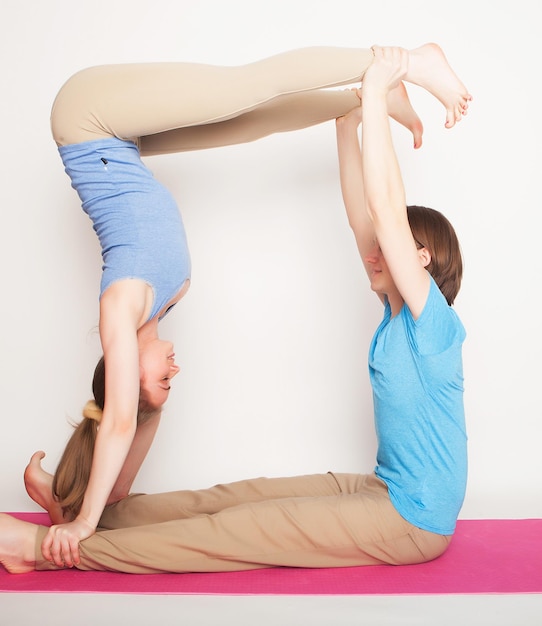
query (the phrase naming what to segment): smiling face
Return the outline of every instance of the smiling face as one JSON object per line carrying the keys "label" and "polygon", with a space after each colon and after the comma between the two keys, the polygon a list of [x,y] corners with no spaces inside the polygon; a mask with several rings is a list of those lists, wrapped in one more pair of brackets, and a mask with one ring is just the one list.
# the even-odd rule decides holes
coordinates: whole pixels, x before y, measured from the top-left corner
{"label": "smiling face", "polygon": [[173,349],[173,343],[158,339],[154,339],[145,344],[140,350],[140,379],[141,389],[149,405],[155,408],[161,407],[167,400],[169,395],[171,379],[178,373],[180,368],[175,364],[175,355]]}

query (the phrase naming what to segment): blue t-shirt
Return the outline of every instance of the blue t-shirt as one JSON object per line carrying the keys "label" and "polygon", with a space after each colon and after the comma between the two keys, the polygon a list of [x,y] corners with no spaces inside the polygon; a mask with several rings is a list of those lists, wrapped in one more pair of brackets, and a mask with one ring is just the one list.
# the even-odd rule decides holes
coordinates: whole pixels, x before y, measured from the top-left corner
{"label": "blue t-shirt", "polygon": [[465,336],[465,330],[454,310],[449,306],[432,277],[429,294],[421,315],[415,321],[406,305],[392,319],[390,305],[386,304],[384,318],[372,340],[369,358],[369,370],[373,391],[376,429],[378,444],[376,474],[387,484],[391,501],[402,517],[419,528],[443,535],[453,534],[458,514],[464,500],[467,476],[467,444],[463,400],[463,375],[461,349]]}
{"label": "blue t-shirt", "polygon": [[120,279],[135,278],[142,279],[152,287],[154,292],[154,302],[149,319],[154,318],[180,290],[190,276],[191,264],[183,222],[175,201],[167,189],[155,180],[151,172],[141,161],[138,148],[133,142],[112,138],[106,138],[59,147],[59,152],[74,189],[78,192],[84,210],[91,219],[102,248],[103,269],[100,291],[100,297],[112,283]]}

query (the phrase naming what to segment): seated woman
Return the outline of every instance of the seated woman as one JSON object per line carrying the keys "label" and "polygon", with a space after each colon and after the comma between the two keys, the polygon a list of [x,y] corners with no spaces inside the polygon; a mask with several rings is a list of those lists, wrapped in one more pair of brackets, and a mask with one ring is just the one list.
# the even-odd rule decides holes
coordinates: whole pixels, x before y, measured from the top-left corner
{"label": "seated woman", "polygon": [[[448,221],[436,210],[406,208],[404,189],[391,138],[388,117],[389,95],[404,80],[424,86],[446,105],[448,127],[465,115],[470,95],[446,63],[441,51],[432,45],[410,52],[397,48],[374,48],[374,58],[363,71],[360,106],[337,122],[339,158],[344,199],[352,228],[369,273],[372,288],[385,304],[384,318],[376,332],[370,349],[370,371],[374,394],[378,452],[375,472],[367,475],[333,473],[288,478],[247,480],[203,490],[128,496],[104,508],[118,472],[97,470],[102,478],[89,497],[93,475],[81,511],[74,522],[45,528],[0,515],[0,562],[12,573],[68,567],[141,573],[240,570],[274,566],[335,567],[383,563],[408,564],[431,560],[443,553],[450,541],[465,492],[466,474],[466,438],[463,414],[461,348],[465,332],[451,306],[461,283],[462,267],[457,237]],[[361,119],[363,125],[361,158],[356,130]],[[90,522],[85,502],[87,498],[95,504]],[[106,419],[105,406],[98,437]]]}

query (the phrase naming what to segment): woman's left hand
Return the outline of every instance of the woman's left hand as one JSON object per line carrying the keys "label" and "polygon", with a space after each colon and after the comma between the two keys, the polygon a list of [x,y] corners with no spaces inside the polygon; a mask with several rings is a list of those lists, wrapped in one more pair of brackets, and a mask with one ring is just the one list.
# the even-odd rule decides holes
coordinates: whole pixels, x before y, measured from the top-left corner
{"label": "woman's left hand", "polygon": [[373,86],[387,93],[399,84],[407,72],[409,60],[408,51],[399,47],[385,47],[373,46],[374,59],[372,63],[365,73],[362,83],[362,94],[366,87]]}
{"label": "woman's left hand", "polygon": [[80,563],[79,542],[95,534],[95,529],[83,519],[77,518],[73,521],[65,524],[55,525],[51,526],[42,543],[41,550],[44,558],[60,568],[71,567]]}

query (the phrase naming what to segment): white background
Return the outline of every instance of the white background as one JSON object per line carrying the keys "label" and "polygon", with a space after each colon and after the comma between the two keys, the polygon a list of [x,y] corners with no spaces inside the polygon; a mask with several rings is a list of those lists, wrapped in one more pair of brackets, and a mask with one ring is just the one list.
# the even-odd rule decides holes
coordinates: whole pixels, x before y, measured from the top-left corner
{"label": "white background", "polygon": [[[0,384],[2,437],[0,511],[37,511],[25,492],[21,475],[34,450],[46,450],[45,468],[52,471],[89,394],[92,372],[100,351],[97,331],[100,260],[97,240],[65,173],[49,130],[49,111],[57,90],[72,73],[86,66],[107,63],[180,60],[237,65],[292,48],[314,45],[370,47],[373,43],[415,47],[427,41],[437,41],[475,97],[468,117],[452,131],[444,129],[444,110],[438,102],[416,87],[410,88],[410,96],[425,124],[425,146],[415,154],[408,131],[392,123],[409,202],[430,205],[444,212],[456,227],[465,256],[465,279],[455,306],[468,331],[464,360],[470,467],[468,490],[461,517],[542,517],[542,490],[540,374],[541,328],[537,307],[540,285],[540,171],[541,159],[539,18],[537,1],[474,1],[457,5],[439,0],[335,0],[153,0],[3,0],[0,10],[1,116],[1,231],[2,305],[0,309]],[[366,361],[368,344],[381,315],[380,301],[369,291],[340,197],[333,121],[320,126],[236,147],[146,159],[147,164],[176,197],[187,229],[193,262],[192,285],[187,295],[161,324],[161,337],[173,339],[181,372],[176,379],[157,438],[136,482],[134,490],[153,491],[198,487],[259,475],[275,476],[328,471],[372,472],[375,444]]]}

